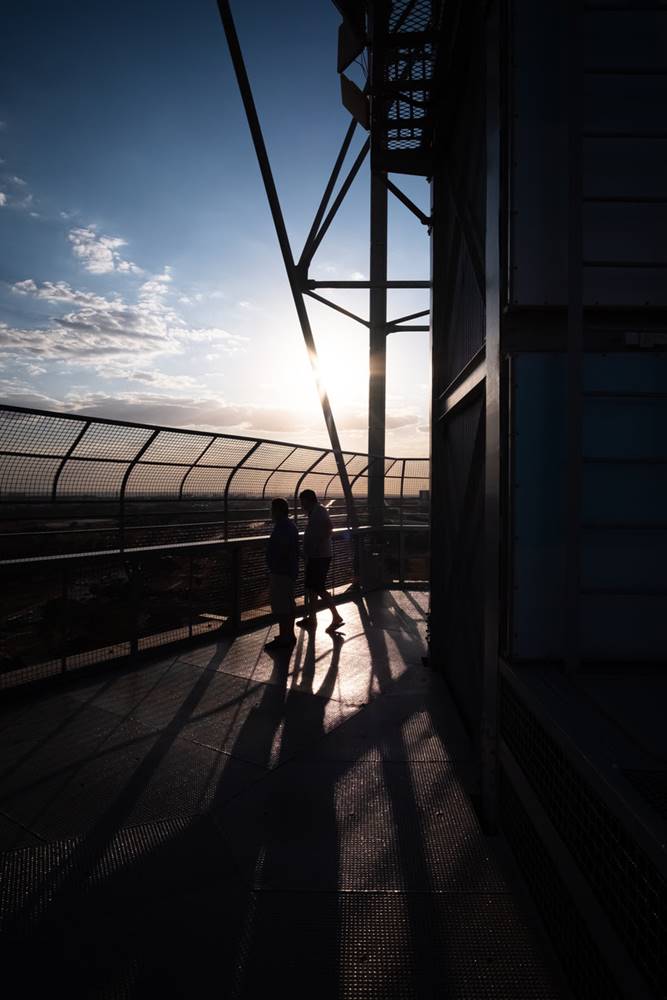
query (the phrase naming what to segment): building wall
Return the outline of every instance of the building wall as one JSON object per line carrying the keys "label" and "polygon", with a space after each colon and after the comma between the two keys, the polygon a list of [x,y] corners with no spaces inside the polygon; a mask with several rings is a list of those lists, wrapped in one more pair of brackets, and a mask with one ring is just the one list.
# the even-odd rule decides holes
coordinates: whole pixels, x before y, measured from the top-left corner
{"label": "building wall", "polygon": [[451,58],[458,71],[448,75],[447,94],[441,94],[436,130],[436,167],[432,181],[432,209],[435,222],[432,244],[432,357],[433,379],[432,434],[432,575],[431,653],[434,666],[444,672],[474,741],[479,743],[482,697],[483,645],[483,550],[485,418],[483,391],[472,391],[457,408],[442,412],[448,391],[465,380],[467,368],[482,355],[485,338],[484,275],[483,271],[485,206],[485,143],[484,26],[473,4],[462,10],[459,31]]}
{"label": "building wall", "polygon": [[[433,181],[432,336],[434,382],[432,433],[432,661],[447,679],[474,741],[485,820],[499,823],[531,885],[575,996],[664,997],[667,873],[664,855],[664,804],[634,795],[625,777],[638,767],[632,733],[654,710],[636,679],[658,675],[666,659],[667,410],[667,9],[657,4],[593,3],[578,6],[576,27],[570,20],[574,7],[556,0],[507,0],[487,5],[459,5],[463,26],[443,64]],[[585,686],[609,670],[619,693],[632,693],[639,708],[628,729],[612,729]],[[664,771],[642,758],[641,778],[656,781],[664,794]]]}

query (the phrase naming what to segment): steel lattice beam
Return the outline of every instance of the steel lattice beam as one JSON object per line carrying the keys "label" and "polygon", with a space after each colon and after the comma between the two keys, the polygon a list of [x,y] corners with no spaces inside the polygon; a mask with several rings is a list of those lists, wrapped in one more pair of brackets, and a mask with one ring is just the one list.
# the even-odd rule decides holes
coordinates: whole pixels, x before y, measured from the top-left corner
{"label": "steel lattice beam", "polygon": [[218,0],[219,10],[260,169],[298,318],[315,378],[327,430],[336,459],[338,472],[345,497],[350,522],[353,527],[357,526],[356,510],[347,472],[342,455],[341,446],[329,398],[320,373],[316,347],[304,298],[300,272],[294,260],[275,184],[240,45],[228,0]]}

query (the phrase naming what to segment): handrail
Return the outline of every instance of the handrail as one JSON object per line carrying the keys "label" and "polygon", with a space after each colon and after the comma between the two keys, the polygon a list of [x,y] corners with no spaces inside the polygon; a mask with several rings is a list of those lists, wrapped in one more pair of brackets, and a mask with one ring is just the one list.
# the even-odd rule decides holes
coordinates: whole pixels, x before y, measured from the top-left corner
{"label": "handrail", "polygon": [[[47,563],[54,564],[61,562],[71,563],[77,561],[81,562],[121,555],[127,557],[137,553],[199,550],[208,548],[219,549],[266,543],[271,536],[267,534],[242,536],[226,539],[210,539],[197,541],[171,542],[164,544],[137,546],[46,555],[0,559],[0,568],[12,566]],[[431,529],[428,524],[401,525],[397,524],[384,524],[382,531],[391,534],[427,532]],[[332,534],[336,536],[377,534],[377,530],[370,525],[362,525],[354,528],[342,527],[333,528]],[[299,536],[303,537],[304,532],[299,530]]]}
{"label": "handrail", "polygon": [[[420,487],[428,488],[428,474],[408,476],[406,458],[382,458],[348,450],[337,453],[321,446],[122,421],[0,404],[0,505],[14,520],[34,505],[44,523],[60,519],[65,508],[74,506],[76,519],[94,519],[103,509],[114,518],[121,548],[126,547],[130,531],[149,541],[156,530],[175,539],[203,535],[195,524],[197,504],[205,504],[211,527],[209,535],[218,530],[227,539],[235,532],[245,532],[248,523],[261,517],[258,506],[268,495],[277,472],[288,467],[294,482],[295,501],[309,473],[317,473],[317,493],[327,500],[338,487],[340,465],[344,466],[350,490],[354,489],[360,507],[359,519],[366,521],[366,484],[370,470],[382,461],[382,474],[402,468],[400,496],[392,497],[391,506],[411,505]],[[161,527],[162,505],[178,504],[177,524]],[[246,486],[237,486],[241,469],[252,470]],[[130,489],[136,471],[143,472],[134,488]],[[223,508],[214,527],[216,502]],[[347,503],[348,526],[355,526]],[[428,458],[414,459],[428,469]],[[137,505],[131,522],[129,513],[134,501]],[[230,513],[232,497],[236,503],[233,517]],[[53,540],[44,551],[53,551]],[[50,538],[58,536],[54,526]]]}

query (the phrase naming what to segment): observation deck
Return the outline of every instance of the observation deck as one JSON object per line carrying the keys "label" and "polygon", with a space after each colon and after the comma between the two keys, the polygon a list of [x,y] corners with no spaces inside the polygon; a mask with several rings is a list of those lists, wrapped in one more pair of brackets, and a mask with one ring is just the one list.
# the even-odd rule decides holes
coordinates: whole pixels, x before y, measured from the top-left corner
{"label": "observation deck", "polygon": [[259,998],[278,985],[287,997],[355,998],[565,998],[534,915],[498,838],[485,837],[470,801],[470,747],[442,678],[424,667],[426,594],[393,590],[352,598],[338,605],[345,620],[341,636],[302,634],[293,655],[263,650],[271,628],[263,626],[235,638],[206,639],[171,655],[90,675],[76,674],[38,694],[16,692],[0,707],[0,741],[2,745],[0,895],[6,954],[4,974],[31,996],[58,982],[72,997],[196,996]]}

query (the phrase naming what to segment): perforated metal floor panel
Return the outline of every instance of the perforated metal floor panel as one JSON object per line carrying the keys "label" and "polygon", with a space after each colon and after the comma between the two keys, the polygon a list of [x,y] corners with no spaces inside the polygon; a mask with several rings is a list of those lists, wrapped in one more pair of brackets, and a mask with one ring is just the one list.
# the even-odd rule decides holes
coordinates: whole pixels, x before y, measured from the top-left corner
{"label": "perforated metal floor panel", "polygon": [[[466,792],[470,767],[468,742],[441,681],[410,662],[418,639],[406,622],[390,632],[359,618],[364,634],[345,655],[325,633],[315,639],[311,674],[295,666],[263,668],[265,680],[220,668],[259,656],[257,637],[242,636],[234,656],[211,645],[202,660],[169,659],[146,667],[69,681],[66,694],[54,690],[29,704],[0,707],[0,745],[5,753],[0,779],[0,833],[8,846],[27,845],[0,855],[0,917],[10,959],[5,976],[18,975],[25,995],[47,995],[54,982],[66,983],[69,997],[122,998],[205,996],[254,999],[278,988],[292,998],[446,998],[514,1000],[566,997],[502,858],[482,833]],[[354,704],[345,697],[372,679],[369,704]],[[388,618],[416,609],[403,601],[386,603]]]}
{"label": "perforated metal floor panel", "polygon": [[309,764],[291,763],[215,814],[227,850],[255,887],[278,889],[357,889],[501,892],[508,889],[463,791],[457,769],[448,763],[346,763],[322,762]]}
{"label": "perforated metal floor panel", "polygon": [[464,761],[470,759],[471,751],[469,742],[459,718],[442,684],[422,694],[407,693],[399,697],[380,697],[347,720],[339,728],[306,752],[309,760],[321,758],[333,760],[396,761]]}
{"label": "perforated metal floor panel", "polygon": [[631,783],[659,815],[667,822],[667,770],[624,770],[624,774]]}
{"label": "perforated metal floor panel", "polygon": [[535,933],[509,898],[495,896],[362,894],[346,893],[342,895],[265,893],[257,895],[247,909],[234,996],[248,1000],[261,995],[274,974],[284,995],[303,997],[313,995],[360,1000],[419,1000],[440,997],[474,1000],[555,1000],[560,996],[547,965],[535,961]]}

